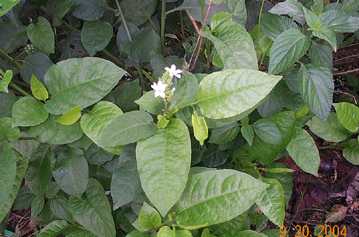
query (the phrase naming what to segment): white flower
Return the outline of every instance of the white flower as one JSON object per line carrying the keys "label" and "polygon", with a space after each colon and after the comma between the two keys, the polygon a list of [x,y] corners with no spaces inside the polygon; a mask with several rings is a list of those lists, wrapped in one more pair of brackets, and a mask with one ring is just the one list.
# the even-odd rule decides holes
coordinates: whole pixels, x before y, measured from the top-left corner
{"label": "white flower", "polygon": [[166,84],[161,81],[156,82],[158,83],[153,83],[151,86],[152,90],[153,89],[155,93],[155,97],[159,97],[158,96],[162,98],[165,98],[166,96],[165,92],[167,87],[167,84]]}
{"label": "white flower", "polygon": [[170,76],[172,77],[181,78],[181,74],[183,71],[179,69],[176,68],[176,65],[172,64],[170,68],[168,67],[165,68],[166,71],[169,72]]}

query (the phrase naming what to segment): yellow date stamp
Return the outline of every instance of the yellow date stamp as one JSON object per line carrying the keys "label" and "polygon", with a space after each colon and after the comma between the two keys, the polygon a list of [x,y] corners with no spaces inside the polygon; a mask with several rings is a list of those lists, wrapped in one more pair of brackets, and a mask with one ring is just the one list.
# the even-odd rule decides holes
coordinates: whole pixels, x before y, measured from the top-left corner
{"label": "yellow date stamp", "polygon": [[303,224],[297,224],[292,227],[296,228],[294,230],[295,235],[289,235],[290,232],[286,226],[282,225],[280,228],[279,233],[279,237],[346,237],[347,235],[347,228],[345,225],[341,225],[319,224],[316,226],[314,230],[312,230],[307,224],[301,225]]}

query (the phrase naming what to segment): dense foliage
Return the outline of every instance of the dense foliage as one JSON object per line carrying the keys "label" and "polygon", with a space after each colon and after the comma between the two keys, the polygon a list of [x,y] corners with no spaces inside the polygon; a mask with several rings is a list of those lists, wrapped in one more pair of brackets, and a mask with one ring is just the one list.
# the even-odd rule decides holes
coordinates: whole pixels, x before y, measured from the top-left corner
{"label": "dense foliage", "polygon": [[313,135],[341,147],[345,158],[354,165],[359,165],[359,144],[356,136],[359,126],[359,108],[347,98],[334,98],[332,52],[356,39],[359,26],[359,5],[357,0],[330,1],[324,0],[288,0],[274,4],[268,1],[244,0],[61,0],[0,0],[0,220],[5,224],[10,211],[30,209],[40,237],[68,236],[73,237],[95,236],[102,237],[192,236],[251,237],[278,236],[279,227],[284,223],[285,210],[291,194],[293,171],[277,160],[288,155],[302,171],[317,176],[321,158]]}

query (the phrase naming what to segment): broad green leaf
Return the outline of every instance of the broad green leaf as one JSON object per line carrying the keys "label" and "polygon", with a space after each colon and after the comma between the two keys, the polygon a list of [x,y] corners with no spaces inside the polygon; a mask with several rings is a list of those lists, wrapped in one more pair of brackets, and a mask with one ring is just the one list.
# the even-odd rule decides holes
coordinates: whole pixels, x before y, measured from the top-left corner
{"label": "broad green leaf", "polygon": [[345,144],[344,143],[343,155],[345,159],[354,165],[359,165],[359,144],[357,139],[353,139],[351,140]]}
{"label": "broad green leaf", "polygon": [[168,212],[179,199],[186,185],[191,162],[191,143],[189,133],[185,124],[180,119],[173,119],[165,129],[158,129],[153,136],[138,142],[136,149],[137,166],[143,190],[151,202],[159,211],[162,216],[165,216]]}
{"label": "broad green leaf", "polygon": [[75,221],[82,225],[85,229],[89,231],[98,237],[116,237],[116,231],[114,221],[112,216],[111,207],[108,200],[106,196],[103,188],[99,182],[94,179],[90,179],[88,185],[88,186],[83,198],[70,197],[69,204],[69,208]]}
{"label": "broad green leaf", "polygon": [[17,101],[17,97],[13,95],[10,94],[0,93],[0,117],[11,117],[12,108],[13,104]]}
{"label": "broad green leaf", "polygon": [[244,173],[233,170],[211,170],[193,174],[189,180],[186,189],[176,207],[176,220],[179,225],[187,229],[194,229],[208,226],[225,222],[230,220],[241,214],[250,208],[265,190],[267,185],[256,179]]}
{"label": "broad green leaf", "polygon": [[21,0],[2,0],[0,6],[0,17],[1,17],[11,10],[13,7],[17,5],[20,1]]}
{"label": "broad green leaf", "polygon": [[209,141],[208,140],[209,143],[220,144],[224,144],[232,142],[238,135],[240,131],[240,129],[237,123],[231,123],[221,127],[212,129]]}
{"label": "broad green leaf", "polygon": [[292,28],[298,28],[298,27],[295,22],[294,22],[289,18],[284,16],[280,16],[272,14],[264,14],[261,20],[261,26],[260,24],[261,29],[265,35],[269,37],[270,39],[274,41],[281,33]]}
{"label": "broad green leaf", "polygon": [[81,33],[81,41],[85,49],[86,49],[90,56],[94,56],[97,52],[101,51],[106,48],[106,47],[109,43],[110,42],[113,35],[113,30],[112,25],[107,22],[101,21],[86,21],[83,26]]}
{"label": "broad green leaf", "polygon": [[306,66],[302,65],[301,69],[302,91],[302,95],[303,99],[306,103],[312,112],[321,119],[326,119],[330,112],[331,107],[333,99],[334,83],[332,78],[332,74],[330,69],[324,67]]}
{"label": "broad green leaf", "polygon": [[296,128],[295,135],[287,146],[287,150],[290,156],[300,168],[304,171],[313,175],[317,176],[320,163],[320,159],[319,152],[313,139],[305,130],[300,128]]}
{"label": "broad green leaf", "polygon": [[313,117],[310,121],[306,122],[312,132],[317,136],[329,142],[339,142],[343,141],[348,138],[350,134],[339,122],[335,113],[330,113],[327,119],[326,120],[322,120],[317,117]]}
{"label": "broad green leaf", "polygon": [[199,140],[200,145],[203,145],[205,140],[208,138],[208,129],[205,118],[199,115],[195,112],[192,115],[192,123],[194,134],[195,137],[198,142]]}
{"label": "broad green leaf", "polygon": [[330,29],[336,32],[343,33],[354,32],[358,30],[359,30],[359,17],[357,16],[352,16],[342,10],[338,9],[333,9],[331,10],[325,11],[321,16],[321,20],[327,25],[328,25]]}
{"label": "broad green leaf", "polygon": [[242,126],[241,129],[241,133],[243,137],[248,143],[251,146],[253,143],[254,137],[255,135],[253,127],[247,124],[247,125]]}
{"label": "broad green leaf", "polygon": [[177,81],[175,87],[175,91],[173,97],[171,98],[171,102],[169,106],[169,110],[176,112],[183,108],[190,105],[194,103],[199,89],[198,80],[195,75],[191,74],[187,72],[184,72],[180,80]]}
{"label": "broad green leaf", "polygon": [[132,23],[136,24],[137,25],[141,25],[149,20],[157,8],[157,0],[124,0],[120,2],[120,5],[124,13],[125,19]]}
{"label": "broad green leaf", "polygon": [[329,26],[324,23],[319,16],[318,16],[310,10],[304,7],[303,8],[305,15],[306,22],[310,28],[311,31],[314,36],[324,40],[328,42],[330,44],[334,51],[338,50],[337,49],[337,43],[336,36],[335,32],[330,29]]}
{"label": "broad green leaf", "polygon": [[[0,222],[4,219],[11,208],[19,190],[26,172],[28,165],[28,160],[19,156],[11,149],[5,144],[2,144],[1,150],[0,168],[1,172],[0,173],[0,189],[3,191],[0,194]],[[14,161],[15,163],[15,170],[14,170]],[[13,181],[13,176],[15,178]]]}
{"label": "broad green leaf", "polygon": [[111,195],[113,202],[113,209],[116,210],[121,207],[133,201],[138,193],[141,191],[141,186],[138,173],[137,171],[135,149],[130,148],[126,150],[127,146],[124,151],[119,158],[121,161],[126,160],[125,162],[121,162],[121,165],[115,169],[112,176],[111,187]]}
{"label": "broad green leaf", "polygon": [[175,231],[173,231],[170,227],[166,226],[162,226],[164,227],[161,227],[156,236],[157,237],[174,237],[176,236]]}
{"label": "broad green leaf", "polygon": [[0,92],[3,92],[8,93],[8,87],[11,82],[13,77],[13,73],[12,70],[6,70],[4,74],[3,74],[1,79],[0,82]]}
{"label": "broad green leaf", "polygon": [[272,144],[280,144],[283,142],[283,138],[281,132],[278,127],[274,122],[269,119],[260,119],[255,123],[253,127],[256,134],[260,139],[267,143]]}
{"label": "broad green leaf", "polygon": [[243,26],[233,21],[230,14],[222,12],[213,16],[211,26],[211,32],[205,31],[204,36],[210,40],[211,40],[215,47],[224,64],[224,69],[252,69],[257,70],[258,66],[256,53],[254,47],[253,41],[250,35]]}
{"label": "broad green leaf", "polygon": [[29,133],[31,136],[38,137],[39,141],[43,143],[47,143],[55,145],[69,144],[78,140],[82,137],[83,134],[81,129],[79,123],[69,126],[65,126],[60,124],[56,122],[56,117],[50,117],[50,119],[44,123],[38,126],[30,128]]}
{"label": "broad green leaf", "polygon": [[34,97],[37,99],[42,101],[46,101],[49,97],[48,92],[46,88],[40,80],[33,74],[31,77],[30,85],[31,87],[31,91]]}
{"label": "broad green leaf", "polygon": [[20,136],[20,129],[16,127],[13,128],[12,125],[12,119],[8,117],[3,117],[1,118],[0,119],[0,143],[7,141],[13,141],[17,140]]}
{"label": "broad green leaf", "polygon": [[43,104],[32,97],[30,96],[26,96],[21,98],[13,105],[12,111],[13,125],[14,126],[22,126],[26,127],[39,125],[40,124],[46,121],[49,115],[45,108]]}
{"label": "broad green leaf", "polygon": [[289,29],[280,34],[274,41],[270,53],[269,69],[269,73],[278,74],[288,70],[291,67],[302,57],[305,55],[310,46],[310,42],[306,36],[296,29]]}
{"label": "broad green leaf", "polygon": [[222,236],[229,237],[233,237],[237,236],[238,232],[249,229],[250,227],[251,221],[247,213],[245,213],[238,216],[230,221],[223,223],[211,226],[210,229],[212,233],[213,231],[214,236],[210,236],[208,237]]}
{"label": "broad green leaf", "polygon": [[69,225],[66,221],[62,220],[56,220],[51,222],[42,229],[41,230],[38,234],[37,237],[56,237],[60,235]]}
{"label": "broad green leaf", "polygon": [[39,52],[35,52],[25,57],[24,61],[20,70],[20,72],[22,79],[29,83],[31,83],[31,79],[34,74],[42,83],[43,82],[44,78],[44,77],[48,69],[54,64],[49,57],[49,56],[43,53]]}
{"label": "broad green leaf", "polygon": [[304,18],[303,7],[302,3],[296,0],[285,0],[287,1],[280,2],[276,4],[273,8],[271,8],[269,12],[273,14],[282,15],[287,15],[294,18],[296,21],[302,24],[304,24],[305,20]]}
{"label": "broad green leaf", "polygon": [[70,232],[70,233],[65,236],[67,237],[93,237],[97,236],[88,231],[81,229],[76,229]]}
{"label": "broad green leaf", "polygon": [[0,222],[6,217],[7,213],[12,205],[12,200],[10,196],[13,191],[14,186],[16,181],[16,154],[7,143],[3,143],[0,147],[0,158],[1,156],[0,163],[0,191],[1,189],[0,198]]}
{"label": "broad green leaf", "polygon": [[346,102],[341,102],[343,103],[338,103],[334,104],[338,120],[342,126],[351,132],[356,133],[359,127],[359,109],[356,105]]}
{"label": "broad green leaf", "polygon": [[151,136],[155,133],[155,128],[152,117],[147,113],[143,111],[133,111],[121,115],[116,117],[105,127],[104,127],[99,136],[99,144],[105,147],[113,147],[133,143]]}
{"label": "broad green leaf", "polygon": [[176,230],[175,232],[175,236],[178,237],[192,237],[192,233],[188,230]]}
{"label": "broad green leaf", "polygon": [[162,220],[160,214],[151,206],[145,202],[144,202],[142,207],[140,211],[138,216],[137,223],[141,229],[142,229],[145,231],[155,229],[161,226]]}
{"label": "broad green leaf", "polygon": [[153,90],[145,93],[142,97],[134,102],[140,106],[140,110],[143,110],[148,112],[152,114],[157,114],[161,113],[164,109],[165,107],[163,99],[159,97],[155,97],[154,95],[154,91]]}
{"label": "broad green leaf", "polygon": [[210,229],[204,229],[201,234],[201,237],[215,237],[215,235],[212,235],[209,230]]}
{"label": "broad green leaf", "polygon": [[74,8],[73,12],[72,10],[72,15],[80,19],[87,21],[94,21],[99,19],[103,16],[106,9],[106,1],[102,0],[73,0]]}
{"label": "broad green leaf", "polygon": [[282,76],[273,76],[259,71],[244,69],[238,70],[226,70],[210,74],[203,79],[200,84],[200,89],[197,98],[197,102],[204,116],[213,119],[219,119],[228,118],[243,114],[256,108],[260,103],[270,92],[280,80]]}
{"label": "broad green leaf", "polygon": [[136,80],[126,81],[120,84],[114,91],[109,94],[108,98],[114,103],[120,107],[123,111],[127,111],[138,110],[138,105],[134,102],[141,97],[142,93],[142,89],[140,84],[139,79],[134,79]]}
{"label": "broad green leaf", "polygon": [[45,75],[45,82],[52,98],[46,102],[46,109],[53,114],[63,114],[76,106],[80,106],[83,109],[96,103],[109,93],[117,84],[126,72],[111,62],[100,58],[89,57],[85,58],[74,58],[62,61],[51,67]]}
{"label": "broad green leaf", "polygon": [[60,26],[62,23],[62,21],[65,16],[71,9],[74,5],[74,1],[70,0],[64,0],[62,1],[48,2],[48,5],[47,5],[51,15],[52,15],[52,22],[55,27]]}
{"label": "broad green leaf", "polygon": [[63,151],[60,151],[57,155],[57,160],[54,168],[52,172],[54,178],[56,182],[62,190],[66,193],[70,195],[79,197],[84,193],[86,189],[88,184],[89,174],[89,170],[87,161],[84,156],[83,151],[79,149],[70,148]]}
{"label": "broad green leaf", "polygon": [[80,119],[81,115],[81,108],[78,106],[76,106],[56,119],[56,123],[57,122],[63,125],[72,125],[78,121]]}
{"label": "broad green leaf", "polygon": [[285,197],[284,190],[281,184],[278,180],[274,179],[263,179],[262,181],[270,185],[267,189],[256,202],[262,212],[268,217],[270,221],[278,226],[280,226],[283,224],[285,216]]}
{"label": "broad green leaf", "polygon": [[311,60],[311,64],[320,67],[332,68],[333,62],[333,55],[331,47],[327,44],[322,44],[312,41],[312,43],[311,47],[309,51],[309,56]]}
{"label": "broad green leaf", "polygon": [[36,48],[45,53],[50,54],[54,53],[55,51],[55,37],[51,25],[46,18],[39,16],[36,23],[31,23],[27,28],[27,33],[28,37],[34,46]]}
{"label": "broad green leaf", "polygon": [[249,230],[245,230],[247,231],[242,231],[238,233],[237,237],[266,237],[268,236],[262,233],[259,233],[255,231]]}
{"label": "broad green leaf", "polygon": [[[83,132],[95,143],[100,146],[100,137],[104,129],[117,117],[123,114],[122,110],[116,105],[110,102],[105,101],[101,101],[94,106],[90,112],[83,115],[80,122]],[[104,148],[107,149],[112,149],[110,148]]]}

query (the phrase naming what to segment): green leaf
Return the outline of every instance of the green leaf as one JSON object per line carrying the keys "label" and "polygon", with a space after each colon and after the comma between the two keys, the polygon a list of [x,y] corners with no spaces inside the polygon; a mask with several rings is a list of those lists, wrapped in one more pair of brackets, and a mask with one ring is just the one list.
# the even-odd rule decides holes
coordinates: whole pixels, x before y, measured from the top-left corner
{"label": "green leaf", "polygon": [[353,139],[344,144],[343,155],[345,159],[354,165],[359,165],[359,144],[357,139]]}
{"label": "green leaf", "polygon": [[81,229],[76,229],[70,232],[70,233],[65,236],[67,237],[94,237],[97,235],[93,235],[91,232]]}
{"label": "green leaf", "polygon": [[[4,142],[0,147],[1,160],[0,161],[0,190],[3,190],[0,194],[0,221],[2,221],[10,210],[16,197],[21,185],[27,169],[28,165],[28,160],[23,158],[19,156]],[[15,164],[15,170],[13,169]]]}
{"label": "green leaf", "polygon": [[191,161],[191,143],[189,133],[185,124],[180,119],[173,119],[165,129],[158,129],[153,136],[143,141],[139,141],[136,148],[136,152],[137,166],[143,190],[151,202],[159,211],[162,216],[165,216],[168,212],[179,199],[185,187],[188,177]]}
{"label": "green leaf", "polygon": [[40,237],[56,237],[62,233],[69,225],[66,221],[62,220],[56,220],[51,222],[43,228],[37,236]]}
{"label": "green leaf", "polygon": [[62,125],[56,122],[56,117],[50,117],[50,119],[44,123],[38,126],[30,128],[29,133],[31,136],[38,137],[40,142],[45,143],[56,145],[68,144],[78,140],[82,137],[83,134],[81,129],[79,123],[69,126]]}
{"label": "green leaf", "polygon": [[[105,101],[101,101],[94,106],[90,112],[83,115],[80,122],[83,132],[95,143],[99,146],[101,142],[100,138],[103,131],[115,118],[123,114],[122,110],[116,105],[110,102]],[[110,148],[104,148],[107,149],[112,149]]]}
{"label": "green leaf", "polygon": [[332,68],[333,64],[333,55],[331,47],[327,44],[320,44],[313,41],[311,47],[309,51],[309,56],[313,65],[320,67]]}
{"label": "green leaf", "polygon": [[310,46],[310,42],[306,36],[296,29],[289,29],[280,34],[275,40],[272,46],[270,54],[269,69],[269,73],[276,74],[286,71],[296,63],[299,59],[305,55]]}
{"label": "green leaf", "polygon": [[327,25],[328,25],[330,29],[336,32],[342,33],[346,33],[351,32],[351,33],[356,32],[359,28],[359,17],[351,16],[347,13],[342,10],[338,9],[333,9],[331,10],[325,11],[321,16],[321,20]]}
{"label": "green leaf", "polygon": [[56,182],[62,190],[66,193],[70,195],[79,197],[84,193],[86,189],[88,184],[89,174],[89,170],[87,161],[85,158],[82,150],[73,148],[69,148],[57,154],[57,161],[55,166],[52,172],[54,178]]}
{"label": "green leaf", "polygon": [[80,119],[81,115],[81,108],[78,106],[76,106],[61,116],[56,119],[56,123],[57,122],[63,125],[72,125],[78,121]]}
{"label": "green leaf", "polygon": [[6,140],[10,141],[14,141],[18,139],[20,136],[20,129],[16,127],[13,128],[12,125],[12,119],[8,117],[3,117],[1,118],[0,119],[0,143],[5,142]]}
{"label": "green leaf", "polygon": [[142,207],[140,211],[138,216],[137,223],[139,225],[140,229],[145,231],[155,229],[161,226],[162,220],[160,214],[151,206],[145,202],[144,202]]}
{"label": "green leaf", "polygon": [[[121,165],[115,169],[112,176],[111,187],[111,194],[113,202],[113,209],[115,210],[133,201],[138,193],[141,191],[141,187],[139,177],[137,170],[135,153],[135,149],[130,148],[126,150],[127,146],[124,151],[119,158],[121,161],[126,160],[125,162],[121,162]],[[123,191],[126,190],[126,192]]]}
{"label": "green leaf", "polygon": [[186,189],[176,207],[176,220],[179,225],[187,229],[195,229],[225,222],[230,220],[243,213],[251,207],[264,191],[267,185],[244,173],[234,170],[211,170],[193,174],[189,180]]}
{"label": "green leaf", "polygon": [[348,138],[350,134],[339,122],[335,113],[330,113],[327,119],[328,120],[322,120],[317,117],[313,117],[310,121],[306,122],[312,132],[317,136],[329,142],[339,142],[343,141]]}
{"label": "green leaf", "polygon": [[102,0],[74,0],[72,1],[75,7],[73,11],[72,12],[73,16],[86,21],[94,21],[99,19],[103,16],[106,9],[106,1]]}
{"label": "green leaf", "polygon": [[51,25],[46,18],[39,16],[36,23],[31,23],[26,29],[28,37],[35,48],[37,48],[41,51],[48,54],[51,54],[55,52],[55,37]]}
{"label": "green leaf", "polygon": [[278,226],[280,226],[283,224],[285,216],[285,197],[284,190],[281,184],[278,180],[274,179],[263,179],[262,181],[270,185],[267,189],[256,202],[256,203],[260,209],[269,219],[272,222]]}
{"label": "green leaf", "polygon": [[40,124],[46,121],[49,115],[45,108],[43,104],[32,97],[30,96],[27,96],[20,98],[13,106],[12,110],[13,126],[22,126],[26,127],[31,126],[35,126]]}
{"label": "green leaf", "polygon": [[137,25],[141,25],[146,22],[148,21],[156,10],[157,4],[157,0],[124,0],[120,2],[120,5],[123,11],[126,20]]}
{"label": "green leaf", "polygon": [[2,221],[7,214],[12,204],[13,199],[12,201],[9,195],[13,192],[13,188],[16,181],[16,154],[7,143],[3,143],[0,147],[0,154],[1,158],[0,163],[0,191],[1,189],[0,198],[0,221]]}
{"label": "green leaf", "polygon": [[148,113],[141,111],[133,111],[121,115],[114,118],[108,125],[104,127],[99,136],[98,140],[100,144],[105,147],[113,147],[133,143],[151,136],[155,133],[155,128],[152,117]]}
{"label": "green leaf", "polygon": [[220,144],[224,144],[232,142],[238,135],[240,131],[240,129],[237,123],[231,123],[221,127],[215,128],[211,131],[210,140],[209,138],[209,143]]}
{"label": "green leaf", "polygon": [[83,26],[81,33],[81,41],[85,49],[86,49],[90,56],[94,56],[97,52],[101,51],[106,48],[106,47],[109,43],[110,42],[113,35],[113,30],[112,25],[107,22],[101,21],[86,21]]}
{"label": "green leaf", "polygon": [[88,58],[74,58],[62,61],[51,67],[45,75],[45,82],[52,98],[46,102],[46,109],[53,114],[63,114],[76,106],[80,106],[83,109],[96,103],[109,93],[117,84],[126,72],[111,62],[100,58],[86,57]]}
{"label": "green leaf", "polygon": [[166,226],[162,226],[164,227],[161,227],[156,236],[157,237],[174,237],[176,236],[175,231],[173,231],[170,227]]}
{"label": "green leaf", "polygon": [[337,42],[335,32],[330,29],[320,18],[319,16],[318,16],[310,10],[304,7],[303,8],[305,15],[306,22],[310,28],[311,31],[314,36],[324,40],[328,42],[335,52],[337,49]]}
{"label": "green leaf", "polygon": [[40,80],[33,74],[31,77],[31,79],[30,84],[32,93],[35,98],[42,101],[46,101],[49,97],[48,92],[46,88]]}
{"label": "green leaf", "polygon": [[287,15],[293,18],[295,18],[293,19],[301,24],[304,24],[305,20],[304,18],[303,7],[302,3],[296,0],[285,0],[287,1],[280,2],[276,4],[273,8],[271,8],[269,12],[273,14],[282,15]]}
{"label": "green leaf", "polygon": [[42,83],[47,70],[53,65],[54,65],[50,58],[46,54],[39,52],[35,52],[25,57],[24,61],[20,70],[20,72],[22,79],[29,83],[31,83],[31,79],[34,74]]}
{"label": "green leaf", "polygon": [[0,92],[3,92],[8,93],[8,87],[11,82],[13,77],[13,73],[12,70],[6,70],[2,77],[2,79],[0,81]]}
{"label": "green leaf", "polygon": [[158,114],[162,112],[164,110],[165,106],[163,99],[159,97],[155,97],[154,95],[154,91],[153,90],[145,93],[142,97],[134,102],[140,106],[140,110],[143,110],[148,112],[152,114]]}
{"label": "green leaf", "polygon": [[290,18],[283,16],[279,16],[272,14],[263,14],[260,27],[264,34],[274,41],[281,33],[292,28],[298,28],[298,27],[295,22],[293,22]]}
{"label": "green leaf", "polygon": [[104,190],[100,183],[94,179],[90,179],[88,185],[84,198],[70,197],[69,202],[69,208],[75,221],[81,225],[87,230],[99,237],[116,237],[116,231],[114,222],[111,211],[111,208],[106,196],[105,195]]}
{"label": "green leaf", "polygon": [[253,127],[256,134],[260,139],[269,144],[272,144],[277,145],[282,143],[283,142],[283,138],[281,132],[278,127],[274,122],[269,119],[260,119],[255,123]]}
{"label": "green leaf", "polygon": [[199,140],[200,145],[203,145],[205,140],[208,138],[208,129],[205,118],[201,116],[199,116],[195,111],[192,115],[192,123],[194,134],[195,137],[198,142]]}
{"label": "green leaf", "polygon": [[332,104],[333,99],[334,83],[332,79],[332,74],[330,69],[324,67],[306,66],[302,65],[300,73],[302,82],[302,95],[303,99],[309,107],[312,112],[321,119],[326,119],[329,115]]}
{"label": "green leaf", "polygon": [[348,130],[353,133],[357,132],[357,131],[359,127],[359,109],[356,105],[346,102],[341,102],[343,103],[338,103],[334,104],[335,109],[337,114],[337,117],[341,125]]}
{"label": "green leaf", "polygon": [[0,17],[1,17],[11,10],[13,7],[17,5],[20,1],[21,0],[3,0],[1,1],[0,10]]}
{"label": "green leaf", "polygon": [[135,100],[139,99],[141,97],[142,93],[142,89],[140,85],[139,79],[134,79],[136,80],[127,81],[120,84],[108,97],[109,98],[124,111],[128,111],[137,110],[138,106],[135,104]]}
{"label": "green leaf", "polygon": [[253,41],[250,35],[243,26],[233,21],[231,15],[228,13],[221,12],[213,16],[211,26],[211,32],[205,31],[204,36],[210,40],[211,40],[215,47],[224,64],[224,69],[252,69],[257,70],[258,66],[256,53],[254,47]]}
{"label": "green leaf", "polygon": [[281,76],[273,76],[259,71],[243,69],[238,70],[226,70],[210,74],[203,79],[200,84],[200,89],[197,97],[197,101],[203,115],[208,118],[217,119],[228,118],[243,114],[256,108],[260,103],[270,92],[280,80]]}
{"label": "green leaf", "polygon": [[313,175],[317,176],[320,163],[320,159],[319,152],[313,139],[305,130],[300,128],[296,128],[295,135],[287,146],[287,150],[290,156],[300,168],[304,171]]}
{"label": "green leaf", "polygon": [[246,231],[242,231],[238,233],[238,237],[266,237],[268,236],[262,233],[260,233],[250,230],[244,230]]}
{"label": "green leaf", "polygon": [[241,133],[243,137],[248,143],[251,146],[253,143],[254,137],[255,135],[253,127],[247,124],[247,125],[242,126],[241,129]]}

